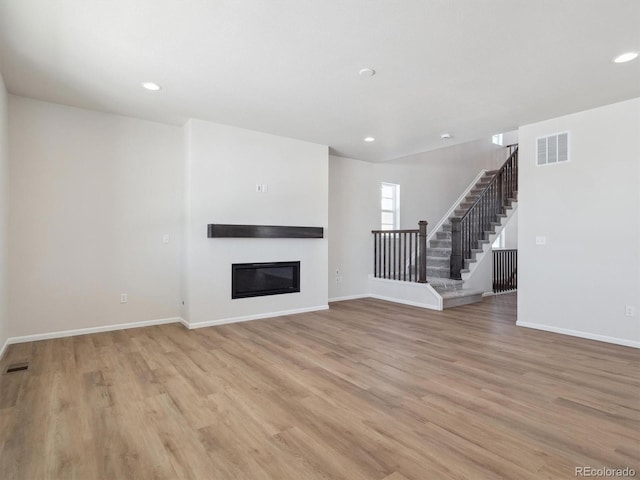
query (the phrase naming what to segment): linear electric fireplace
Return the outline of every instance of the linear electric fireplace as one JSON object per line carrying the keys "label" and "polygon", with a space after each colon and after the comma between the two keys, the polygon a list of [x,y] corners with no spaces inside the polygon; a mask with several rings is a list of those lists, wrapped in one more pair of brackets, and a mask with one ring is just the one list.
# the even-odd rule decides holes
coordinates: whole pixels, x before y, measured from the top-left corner
{"label": "linear electric fireplace", "polygon": [[300,261],[287,262],[250,263],[240,264],[232,264],[232,299],[300,292]]}

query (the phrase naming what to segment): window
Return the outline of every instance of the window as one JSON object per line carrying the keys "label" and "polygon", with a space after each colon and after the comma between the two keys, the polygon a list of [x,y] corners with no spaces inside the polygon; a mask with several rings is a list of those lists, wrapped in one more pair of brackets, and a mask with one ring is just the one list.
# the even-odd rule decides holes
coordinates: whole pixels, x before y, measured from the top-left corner
{"label": "window", "polygon": [[492,136],[492,143],[498,145],[503,146],[503,134],[501,133]]}
{"label": "window", "polygon": [[381,230],[390,230],[399,229],[400,222],[399,219],[399,208],[400,204],[399,199],[399,194],[400,186],[396,184],[386,183],[381,183]]}
{"label": "window", "polygon": [[505,233],[506,229],[503,229],[499,235],[497,237],[492,245],[492,249],[504,249],[505,247]]}

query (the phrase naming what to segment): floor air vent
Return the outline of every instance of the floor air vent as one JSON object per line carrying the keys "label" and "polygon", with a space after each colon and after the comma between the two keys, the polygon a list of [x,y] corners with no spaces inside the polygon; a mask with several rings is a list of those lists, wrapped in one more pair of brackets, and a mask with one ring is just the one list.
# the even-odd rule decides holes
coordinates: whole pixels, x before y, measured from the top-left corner
{"label": "floor air vent", "polygon": [[8,374],[22,372],[27,371],[29,367],[29,363],[25,362],[21,363],[19,363],[13,364],[8,366],[4,372],[4,374]]}

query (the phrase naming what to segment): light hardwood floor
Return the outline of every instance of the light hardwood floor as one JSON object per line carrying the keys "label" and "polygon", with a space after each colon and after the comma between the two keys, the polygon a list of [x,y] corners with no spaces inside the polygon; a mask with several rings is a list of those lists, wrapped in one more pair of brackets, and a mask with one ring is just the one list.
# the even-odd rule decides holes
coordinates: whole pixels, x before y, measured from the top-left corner
{"label": "light hardwood floor", "polygon": [[76,479],[342,479],[348,480],[505,479],[575,478],[574,467],[630,466],[640,473],[640,354],[639,350],[515,327],[515,296],[505,294],[474,305],[436,312],[369,299],[336,303],[327,311],[188,331],[176,324],[44,341],[11,346],[1,365],[30,359],[30,371],[0,376],[0,476],[3,480]]}

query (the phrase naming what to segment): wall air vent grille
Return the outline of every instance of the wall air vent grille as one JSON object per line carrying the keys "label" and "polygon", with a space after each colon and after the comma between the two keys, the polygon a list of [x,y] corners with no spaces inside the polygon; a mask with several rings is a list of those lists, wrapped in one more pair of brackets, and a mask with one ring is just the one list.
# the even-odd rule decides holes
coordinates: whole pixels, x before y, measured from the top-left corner
{"label": "wall air vent grille", "polygon": [[539,166],[561,163],[569,161],[569,133],[567,132],[544,137],[537,138],[536,159],[536,164]]}

